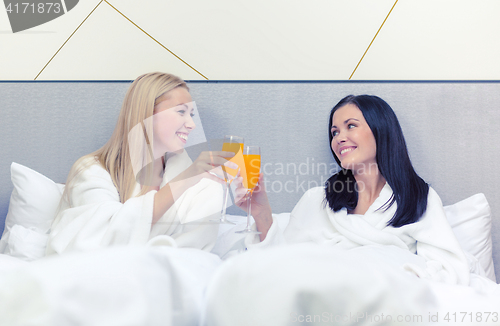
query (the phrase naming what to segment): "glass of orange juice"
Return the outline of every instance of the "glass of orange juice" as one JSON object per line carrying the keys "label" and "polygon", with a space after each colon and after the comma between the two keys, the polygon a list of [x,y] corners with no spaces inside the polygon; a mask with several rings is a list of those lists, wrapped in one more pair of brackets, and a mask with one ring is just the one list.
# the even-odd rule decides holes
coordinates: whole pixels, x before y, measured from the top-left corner
{"label": "glass of orange juice", "polygon": [[239,170],[241,175],[244,171],[243,148],[244,140],[242,137],[230,135],[225,135],[222,147],[222,151],[232,152],[236,154],[229,160],[239,165],[239,169],[234,169],[226,167],[222,164],[222,169],[224,173],[225,185],[223,196],[223,202],[221,212],[221,217],[216,222],[227,224],[236,224],[232,222],[227,220],[226,215],[226,211],[229,194],[231,183],[234,178],[238,173]]}
{"label": "glass of orange juice", "polygon": [[251,216],[251,197],[254,190],[258,183],[259,179],[261,164],[261,158],[260,147],[256,146],[245,146],[243,151],[243,155],[245,170],[243,176],[243,186],[248,189],[246,197],[247,197],[247,223],[246,228],[236,233],[249,233],[260,234],[261,232],[252,229],[250,224]]}

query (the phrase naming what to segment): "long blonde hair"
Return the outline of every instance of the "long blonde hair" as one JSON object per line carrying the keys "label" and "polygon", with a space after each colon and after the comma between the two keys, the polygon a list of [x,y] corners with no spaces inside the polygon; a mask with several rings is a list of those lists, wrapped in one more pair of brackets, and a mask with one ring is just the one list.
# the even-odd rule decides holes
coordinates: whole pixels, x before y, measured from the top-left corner
{"label": "long blonde hair", "polygon": [[[77,160],[71,169],[67,179],[65,190],[63,196],[72,207],[69,196],[72,185],[71,182],[79,173],[93,163],[98,162],[105,170],[109,172],[112,180],[119,193],[121,203],[123,203],[132,197],[136,184],[136,176],[133,170],[129,142],[129,133],[136,125],[142,125],[144,135],[146,135],[144,121],[153,115],[155,105],[157,100],[168,92],[178,87],[182,87],[189,91],[189,89],[185,82],[177,76],[165,73],[155,72],[141,75],[130,85],[123,102],[116,126],[111,137],[105,145],[96,151],[86,155]],[[143,187],[138,195],[142,195],[147,191],[147,187]],[[152,178],[152,168],[147,170],[148,178]],[[145,148],[144,150],[151,152],[151,148]],[[152,144],[148,142],[148,146],[152,146]]]}

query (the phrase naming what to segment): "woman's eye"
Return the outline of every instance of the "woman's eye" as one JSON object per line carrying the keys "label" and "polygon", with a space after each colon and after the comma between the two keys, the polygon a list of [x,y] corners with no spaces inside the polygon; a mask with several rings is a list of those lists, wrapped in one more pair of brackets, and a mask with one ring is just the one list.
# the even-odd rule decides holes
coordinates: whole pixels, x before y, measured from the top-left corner
{"label": "woman's eye", "polygon": [[196,115],[193,113],[191,113],[190,116],[193,117]]}
{"label": "woman's eye", "polygon": [[349,124],[348,127],[350,129],[355,128],[353,127],[357,127],[353,124]]}
{"label": "woman's eye", "polygon": [[181,115],[185,115],[183,114],[187,111],[183,110],[179,110],[178,113],[180,113]]}
{"label": "woman's eye", "polygon": [[339,133],[337,132],[339,131],[335,130],[331,132],[332,136],[334,137]]}

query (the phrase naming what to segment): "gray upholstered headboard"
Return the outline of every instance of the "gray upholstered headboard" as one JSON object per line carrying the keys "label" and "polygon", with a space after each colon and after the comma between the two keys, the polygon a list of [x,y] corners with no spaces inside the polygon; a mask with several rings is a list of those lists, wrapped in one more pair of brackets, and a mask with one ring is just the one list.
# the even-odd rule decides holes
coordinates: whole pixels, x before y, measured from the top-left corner
{"label": "gray upholstered headboard", "polygon": [[[224,134],[236,134],[245,137],[246,143],[260,145],[271,203],[275,212],[289,212],[305,190],[323,183],[336,166],[330,154],[327,136],[328,114],[333,105],[347,94],[373,94],[384,98],[396,111],[404,131],[412,160],[418,172],[440,195],[446,206],[479,192],[485,194],[492,208],[494,253],[496,274],[500,276],[500,174],[497,170],[500,154],[500,149],[497,145],[500,134],[500,82],[190,82],[191,94],[197,105],[207,139],[221,138]],[[57,182],[64,182],[70,167],[77,158],[100,147],[110,136],[129,82],[0,82],[0,149],[0,232],[7,212],[12,186],[10,180],[10,164],[14,161],[38,171]],[[243,214],[234,207],[230,213]]]}

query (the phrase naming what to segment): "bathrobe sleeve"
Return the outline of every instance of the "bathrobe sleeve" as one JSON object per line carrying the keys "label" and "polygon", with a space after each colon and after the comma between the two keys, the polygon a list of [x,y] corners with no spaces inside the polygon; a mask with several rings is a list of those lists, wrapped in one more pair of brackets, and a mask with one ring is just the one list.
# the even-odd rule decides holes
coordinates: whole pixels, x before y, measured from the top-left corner
{"label": "bathrobe sleeve", "polygon": [[411,231],[408,233],[416,242],[416,254],[426,260],[426,268],[423,270],[417,266],[411,265],[406,266],[406,268],[416,273],[419,277],[452,284],[469,285],[469,279],[470,275],[468,263],[465,255],[447,220],[442,203],[440,198],[433,188],[429,188],[427,209],[425,213],[418,222],[405,226]]}
{"label": "bathrobe sleeve", "polygon": [[108,172],[102,167],[96,163],[83,170],[75,177],[72,189],[70,190],[69,197],[71,201],[71,206],[63,199],[61,206],[52,226],[46,252],[48,254],[95,249],[112,245],[145,244],[149,238],[153,214],[153,202],[156,191],[151,191],[142,196],[132,197],[124,203],[120,202],[119,195]]}
{"label": "bathrobe sleeve", "polygon": [[[174,246],[180,247],[197,248],[205,251],[209,251],[214,247],[217,237],[219,227],[218,223],[211,222],[211,220],[218,220],[220,216],[222,203],[223,190],[222,185],[208,178],[203,178],[195,184],[180,194],[173,193],[174,203],[152,227],[150,235],[151,240],[150,244],[154,242],[159,238],[164,238],[169,237]],[[186,151],[169,155],[166,164],[162,182],[159,188],[163,188],[167,183],[172,184],[172,182],[184,182],[188,180],[174,181],[177,176],[193,163]]]}
{"label": "bathrobe sleeve", "polygon": [[154,241],[155,237],[163,237],[167,236],[171,237],[177,247],[197,248],[202,250],[209,251],[213,248],[217,239],[219,224],[211,222],[211,220],[219,220],[222,201],[222,186],[218,183],[207,178],[202,178],[198,183],[186,190],[183,194],[178,197],[174,195],[175,201],[171,208],[156,222],[151,230],[150,238]]}

